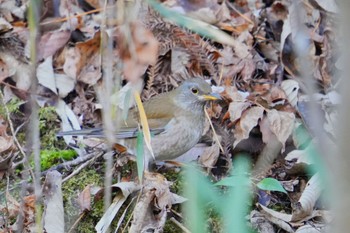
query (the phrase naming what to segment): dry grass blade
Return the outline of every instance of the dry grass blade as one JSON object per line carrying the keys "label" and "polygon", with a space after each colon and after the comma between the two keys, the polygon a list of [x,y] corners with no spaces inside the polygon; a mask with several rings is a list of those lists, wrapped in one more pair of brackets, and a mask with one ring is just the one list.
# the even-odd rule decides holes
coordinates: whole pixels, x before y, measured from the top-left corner
{"label": "dry grass blade", "polygon": [[212,129],[214,138],[217,144],[219,145],[221,152],[224,152],[224,150],[219,139],[217,134],[215,130],[210,117],[206,109],[204,107],[205,114],[209,122],[211,129]]}
{"label": "dry grass blade", "polygon": [[140,119],[145,142],[148,149],[154,159],[155,159],[153,151],[151,145],[151,136],[149,127],[146,114],[141,100],[140,95],[136,90],[134,93],[135,102],[139,111],[139,113]]}

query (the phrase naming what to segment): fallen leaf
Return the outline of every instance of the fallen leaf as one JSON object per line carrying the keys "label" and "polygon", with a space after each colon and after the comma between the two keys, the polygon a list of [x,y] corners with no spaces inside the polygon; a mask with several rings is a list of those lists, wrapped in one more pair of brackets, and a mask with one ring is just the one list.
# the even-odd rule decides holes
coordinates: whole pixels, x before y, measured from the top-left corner
{"label": "fallen leaf", "polygon": [[81,213],[86,211],[90,211],[91,209],[91,193],[90,188],[91,190],[91,185],[87,185],[82,192],[79,193],[78,197],[78,201]]}
{"label": "fallen leaf", "polygon": [[100,43],[101,36],[99,32],[94,35],[93,38],[84,42],[80,42],[76,43],[75,47],[72,47],[65,50],[65,61],[63,67],[64,72],[69,76],[75,79],[80,80],[90,85],[94,85],[101,77],[100,64],[100,59],[98,59],[99,55]]}
{"label": "fallen leaf", "polygon": [[333,0],[315,0],[318,5],[325,10],[333,13],[337,13],[339,12],[339,8],[335,1]]}
{"label": "fallen leaf", "polygon": [[240,102],[234,101],[230,103],[228,111],[230,115],[230,119],[233,123],[241,117],[243,112],[251,105],[249,102]]}
{"label": "fallen leaf", "polygon": [[295,222],[301,220],[305,218],[311,217],[317,200],[318,200],[321,194],[321,192],[324,188],[323,182],[321,180],[320,175],[317,173],[311,177],[302,193],[301,197],[299,198],[298,202],[293,209],[292,217],[291,221]]}
{"label": "fallen leaf", "polygon": [[217,161],[219,157],[220,153],[220,148],[218,144],[216,143],[211,146],[206,148],[205,148],[203,152],[198,161],[198,163],[202,165],[203,167],[211,169],[212,168],[213,168]]}
{"label": "fallen leaf", "polygon": [[[133,182],[121,182],[116,184],[112,185],[113,188],[117,188],[119,192],[117,194],[113,199],[112,203],[111,204],[105,212],[104,214],[96,225],[95,228],[96,232],[101,233],[109,232],[108,231],[109,227],[122,205],[126,200],[129,196],[132,193],[140,189],[140,186]],[[103,190],[102,188],[100,192],[104,191]]]}
{"label": "fallen leaf", "polygon": [[158,42],[155,38],[151,31],[147,29],[141,24],[137,22],[130,23],[130,32],[126,27],[121,27],[118,31],[117,40],[125,42],[119,44],[118,50],[119,54],[124,63],[123,71],[125,76],[128,81],[134,82],[142,76],[145,72],[148,66],[149,65],[153,65],[157,62],[158,54]]}
{"label": "fallen leaf", "polygon": [[281,87],[287,96],[287,98],[290,104],[294,107],[296,107],[297,106],[298,98],[299,85],[297,81],[293,80],[289,79],[291,80],[285,80],[281,83]]}
{"label": "fallen leaf", "polygon": [[39,61],[53,55],[67,43],[71,35],[71,31],[53,31],[51,32],[45,33],[40,39],[40,43],[39,41],[40,46],[38,46],[38,59]]}
{"label": "fallen leaf", "polygon": [[45,199],[45,206],[43,216],[43,225],[46,233],[65,233],[64,224],[64,214],[63,199],[61,186],[62,184],[62,175],[57,171],[50,171],[46,176],[45,185],[44,183],[43,191]]}
{"label": "fallen leaf", "polygon": [[285,144],[285,143],[293,131],[294,127],[295,115],[294,113],[279,111],[272,109],[267,111],[267,117],[269,121],[271,128],[272,132],[276,135],[278,140],[282,143],[283,147],[282,149],[284,152]]}
{"label": "fallen leaf", "polygon": [[0,82],[3,82],[5,78],[6,79],[8,76],[9,78],[9,71],[6,63],[0,58]]}
{"label": "fallen leaf", "polygon": [[270,124],[267,117],[263,117],[261,121],[259,122],[260,130],[262,134],[262,139],[265,144],[266,144],[271,140],[272,140],[276,137],[271,130],[270,125]]}
{"label": "fallen leaf", "polygon": [[241,141],[248,138],[249,136],[250,131],[258,124],[259,118],[260,120],[263,116],[265,109],[259,106],[254,106],[245,111],[242,115],[240,121],[236,124],[235,141],[233,145],[233,147],[237,147],[235,146]]}
{"label": "fallen leaf", "polygon": [[54,72],[52,64],[52,56],[51,56],[46,59],[45,60],[45,61],[38,65],[38,67],[36,71],[37,79],[38,77],[38,82],[43,86],[49,89],[54,93],[57,95],[57,87],[54,76]]}

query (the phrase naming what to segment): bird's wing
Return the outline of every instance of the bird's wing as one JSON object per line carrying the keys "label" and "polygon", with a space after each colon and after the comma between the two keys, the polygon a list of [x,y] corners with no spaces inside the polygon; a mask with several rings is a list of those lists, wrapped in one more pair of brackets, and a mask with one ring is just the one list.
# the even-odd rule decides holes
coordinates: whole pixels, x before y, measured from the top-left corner
{"label": "bird's wing", "polygon": [[[68,135],[73,136],[83,136],[88,137],[101,138],[105,137],[104,133],[102,128],[93,128],[91,129],[74,130],[70,131],[64,131],[57,133],[57,136],[64,136]],[[115,138],[118,139],[134,138],[137,137],[138,129],[136,128],[122,128],[117,132],[115,134]],[[164,129],[160,128],[152,128],[151,131],[152,134],[156,135],[164,131]]]}
{"label": "bird's wing", "polygon": [[[175,112],[179,111],[178,107],[174,103],[172,100],[172,93],[169,92],[165,95],[161,94],[143,103],[145,111],[149,126],[153,135],[156,135],[164,131],[165,127],[174,116]],[[128,116],[127,120],[121,123],[121,127],[116,134],[116,139],[132,138],[137,136],[139,120],[139,113],[136,107],[129,110]],[[72,130],[74,131],[59,132],[56,136],[64,136],[66,135],[79,136],[100,137],[104,137],[103,128],[91,128],[93,129]]]}
{"label": "bird's wing", "polygon": [[[144,102],[143,105],[146,115],[148,122],[150,128],[161,128],[165,127],[174,116],[176,111],[179,111],[178,107],[177,107],[172,100],[164,101],[164,95],[160,94],[160,95],[153,98],[148,101]],[[129,115],[129,122],[127,122],[127,126],[131,126],[136,122],[140,122],[139,119],[139,113],[137,108],[134,108],[130,110]],[[169,98],[168,94],[165,98]],[[166,104],[163,103],[166,102]]]}

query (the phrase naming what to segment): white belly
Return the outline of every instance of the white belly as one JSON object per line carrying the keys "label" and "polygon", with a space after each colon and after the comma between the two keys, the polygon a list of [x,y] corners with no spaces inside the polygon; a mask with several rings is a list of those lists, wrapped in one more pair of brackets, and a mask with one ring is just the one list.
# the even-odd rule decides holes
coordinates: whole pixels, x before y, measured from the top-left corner
{"label": "white belly", "polygon": [[[195,121],[189,121],[189,119],[185,116],[183,117],[171,120],[167,125],[164,132],[156,136],[151,139],[151,143],[154,154],[157,160],[170,160],[175,158],[183,154],[189,150],[197,144],[201,137],[203,132],[203,123],[197,124],[200,122],[204,122],[204,120]],[[171,131],[167,130],[171,127]],[[193,126],[196,125],[196,127]]]}

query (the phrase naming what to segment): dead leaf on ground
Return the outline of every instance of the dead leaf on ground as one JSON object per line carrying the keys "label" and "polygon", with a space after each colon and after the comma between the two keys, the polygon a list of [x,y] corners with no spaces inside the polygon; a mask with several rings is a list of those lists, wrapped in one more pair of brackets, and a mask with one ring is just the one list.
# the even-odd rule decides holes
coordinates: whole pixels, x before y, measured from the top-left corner
{"label": "dead leaf on ground", "polygon": [[285,80],[281,83],[281,87],[287,96],[287,98],[290,104],[294,107],[298,106],[297,105],[298,97],[299,85],[297,81],[293,80]]}
{"label": "dead leaf on ground", "polygon": [[279,111],[278,111],[274,109],[267,111],[267,117],[269,121],[271,128],[272,132],[276,135],[278,140],[282,143],[283,147],[283,152],[285,147],[285,143],[292,132],[294,128],[295,115],[296,114],[287,112]]}
{"label": "dead leaf on ground", "polygon": [[84,42],[80,42],[76,43],[75,47],[68,48],[67,50],[64,50],[65,54],[65,62],[63,66],[64,72],[69,76],[73,78],[81,81],[90,85],[94,85],[100,78],[101,76],[99,55],[100,43],[101,36],[100,32],[97,32],[92,39],[88,40]]}
{"label": "dead leaf on ground", "polygon": [[44,202],[45,204],[43,216],[43,224],[44,228],[47,233],[65,233],[64,225],[65,227],[64,220],[64,215],[63,198],[61,186],[62,184],[62,175],[57,171],[50,171],[46,176],[45,182],[43,186],[43,192],[45,200]]}
{"label": "dead leaf on ground", "polygon": [[52,32],[45,33],[40,39],[38,50],[38,60],[46,59],[47,57],[52,56],[67,43],[71,35],[71,31],[50,31]]}
{"label": "dead leaf on ground", "polygon": [[145,28],[138,22],[131,23],[129,30],[126,28],[120,28],[118,32],[117,39],[120,43],[118,50],[120,56],[124,63],[124,67],[123,71],[125,76],[128,81],[134,82],[142,76],[145,72],[148,66],[149,65],[153,65],[156,63],[158,55],[158,42],[153,35],[152,32]]}
{"label": "dead leaf on ground", "polygon": [[258,106],[254,106],[246,110],[242,115],[239,122],[236,124],[235,137],[234,147],[241,141],[248,138],[249,136],[250,131],[257,125],[259,120],[263,117],[265,110],[263,107]]}
{"label": "dead leaf on ground", "polygon": [[[99,233],[103,233],[108,232],[109,227],[115,217],[125,201],[126,201],[130,194],[140,189],[139,185],[133,182],[123,182],[112,185],[112,187],[116,188],[120,191],[117,194],[113,199],[113,201],[95,227],[95,230]],[[97,196],[95,197],[100,196],[99,193],[103,193],[103,189],[101,189],[94,195]]]}
{"label": "dead leaf on ground", "polygon": [[5,78],[6,79],[8,76],[9,78],[9,71],[6,63],[0,58],[0,82],[3,82]]}
{"label": "dead leaf on ground", "polygon": [[317,173],[311,177],[307,184],[305,189],[304,189],[300,198],[293,208],[292,218],[291,221],[296,222],[296,221],[305,220],[305,217],[306,218],[310,219],[314,210],[315,205],[320,196],[324,186],[322,181],[320,177],[320,174]]}
{"label": "dead leaf on ground", "polygon": [[82,192],[79,193],[78,197],[78,201],[80,209],[81,214],[82,213],[86,211],[90,211],[91,209],[91,193],[90,188],[91,190],[91,185],[87,185]]}
{"label": "dead leaf on ground", "polygon": [[140,232],[146,231],[148,229],[154,230],[163,228],[166,220],[167,212],[171,207],[172,201],[172,196],[170,190],[169,191],[170,182],[167,181],[165,177],[160,174],[154,173],[150,173],[146,172],[145,175],[143,192],[138,202],[134,208],[140,211],[135,212],[131,227],[129,232],[135,233]]}
{"label": "dead leaf on ground", "polygon": [[219,157],[220,153],[220,148],[217,142],[211,146],[206,148],[205,148],[202,154],[203,155],[199,157],[198,163],[202,165],[204,167],[208,169],[208,171],[210,171],[212,167],[213,168],[217,161]]}
{"label": "dead leaf on ground", "polygon": [[6,170],[10,168],[12,160],[15,156],[14,151],[16,148],[13,137],[7,135],[7,123],[0,115],[0,170]]}

